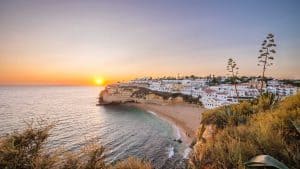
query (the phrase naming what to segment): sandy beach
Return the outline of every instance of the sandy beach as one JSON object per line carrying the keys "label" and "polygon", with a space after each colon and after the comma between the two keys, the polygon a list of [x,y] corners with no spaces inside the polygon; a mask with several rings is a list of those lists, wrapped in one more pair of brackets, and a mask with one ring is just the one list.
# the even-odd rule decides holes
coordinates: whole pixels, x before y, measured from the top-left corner
{"label": "sandy beach", "polygon": [[201,118],[201,115],[206,109],[197,105],[185,104],[174,104],[162,105],[154,104],[134,103],[127,103],[127,105],[129,105],[137,107],[143,109],[147,111],[151,111],[155,113],[162,118],[179,127],[180,130],[183,135],[182,140],[188,144],[190,144],[195,136],[196,131],[199,126]]}

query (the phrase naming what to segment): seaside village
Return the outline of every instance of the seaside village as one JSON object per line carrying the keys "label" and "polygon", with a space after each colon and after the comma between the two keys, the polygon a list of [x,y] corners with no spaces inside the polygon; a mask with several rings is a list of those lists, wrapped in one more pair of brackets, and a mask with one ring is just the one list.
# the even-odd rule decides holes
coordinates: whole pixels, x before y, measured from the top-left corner
{"label": "seaside village", "polygon": [[[259,88],[261,87],[261,83],[258,78],[253,78],[245,82],[239,82],[237,85],[238,96],[238,100],[237,97],[234,85],[230,84],[227,77],[220,77],[220,83],[216,84],[212,83],[212,78],[164,78],[154,79],[146,77],[132,80],[128,82],[120,83],[109,85],[105,88],[111,93],[114,92],[116,87],[120,87],[120,86],[145,88],[154,91],[168,93],[179,93],[183,95],[191,96],[199,100],[206,109],[212,109],[217,107],[236,103],[240,100],[249,100],[255,98],[259,95]],[[286,84],[278,80],[274,79],[268,81],[267,84],[263,86],[263,90],[273,93],[280,97],[284,97],[298,93],[298,88],[294,86]]]}

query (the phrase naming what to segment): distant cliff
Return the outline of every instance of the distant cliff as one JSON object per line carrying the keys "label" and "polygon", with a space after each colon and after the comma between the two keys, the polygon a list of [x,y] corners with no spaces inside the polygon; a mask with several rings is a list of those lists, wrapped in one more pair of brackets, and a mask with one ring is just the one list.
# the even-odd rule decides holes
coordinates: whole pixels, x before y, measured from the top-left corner
{"label": "distant cliff", "polygon": [[163,92],[153,91],[149,89],[141,87],[129,86],[125,86],[114,84],[116,85],[109,85],[102,91],[101,92],[99,98],[99,105],[114,104],[125,103],[130,102],[143,103],[160,104],[162,105],[167,104],[182,103],[201,104],[201,103],[198,98],[194,98],[191,96],[185,95],[178,93],[169,93]]}

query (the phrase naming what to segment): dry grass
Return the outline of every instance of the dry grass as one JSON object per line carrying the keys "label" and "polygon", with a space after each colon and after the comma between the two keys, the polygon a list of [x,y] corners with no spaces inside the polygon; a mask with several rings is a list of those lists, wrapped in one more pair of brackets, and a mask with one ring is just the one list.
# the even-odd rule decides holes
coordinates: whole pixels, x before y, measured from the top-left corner
{"label": "dry grass", "polygon": [[300,124],[300,94],[286,98],[286,99],[278,103],[276,103],[274,96],[264,96],[251,103],[242,103],[235,105],[224,107],[206,112],[204,119],[201,123],[206,124],[212,124],[217,126],[217,132],[214,136],[213,140],[205,142],[201,138],[201,132],[199,132],[199,139],[196,145],[195,145],[193,154],[191,157],[191,168],[245,168],[243,163],[257,155],[264,154],[268,154],[287,165],[290,168],[300,168],[300,135],[293,124]]}
{"label": "dry grass", "polygon": [[110,169],[152,169],[151,164],[149,163],[136,158],[130,157],[128,159],[118,162],[114,165],[113,166],[112,165]]}
{"label": "dry grass", "polygon": [[90,144],[83,149],[79,152],[73,152],[63,153],[58,150],[53,152],[49,152],[45,147],[46,141],[49,136],[49,132],[53,127],[53,125],[49,125],[44,123],[33,128],[34,125],[30,124],[29,123],[28,128],[21,132],[14,132],[10,134],[5,137],[0,139],[0,168],[7,169],[151,169],[151,164],[131,157],[126,160],[118,162],[115,165],[105,164],[104,151],[104,147],[101,146],[95,143]]}

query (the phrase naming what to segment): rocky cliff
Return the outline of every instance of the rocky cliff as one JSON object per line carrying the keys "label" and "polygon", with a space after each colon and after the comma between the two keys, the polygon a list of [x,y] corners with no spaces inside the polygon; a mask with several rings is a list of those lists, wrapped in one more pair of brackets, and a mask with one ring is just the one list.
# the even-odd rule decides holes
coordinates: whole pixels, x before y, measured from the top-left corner
{"label": "rocky cliff", "polygon": [[114,104],[124,103],[131,102],[141,103],[160,104],[162,105],[167,104],[171,104],[178,103],[176,104],[186,103],[201,104],[197,98],[193,98],[190,96],[185,95],[178,93],[170,93],[154,91],[142,87],[126,86],[113,85],[109,85],[100,93],[99,100],[99,105]]}

